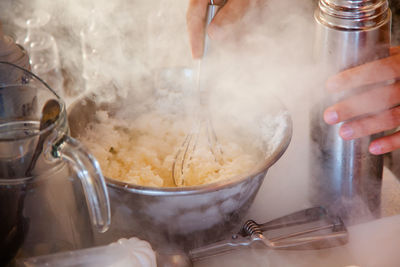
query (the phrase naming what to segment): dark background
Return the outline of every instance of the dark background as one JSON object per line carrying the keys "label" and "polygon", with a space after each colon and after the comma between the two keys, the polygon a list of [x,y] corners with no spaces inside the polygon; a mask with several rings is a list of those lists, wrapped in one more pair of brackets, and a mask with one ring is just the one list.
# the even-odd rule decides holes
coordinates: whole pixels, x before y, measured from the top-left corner
{"label": "dark background", "polygon": [[390,0],[389,3],[390,7],[392,11],[393,18],[392,19],[392,46],[395,46],[400,45],[400,24],[399,26],[400,20],[400,1],[398,0]]}

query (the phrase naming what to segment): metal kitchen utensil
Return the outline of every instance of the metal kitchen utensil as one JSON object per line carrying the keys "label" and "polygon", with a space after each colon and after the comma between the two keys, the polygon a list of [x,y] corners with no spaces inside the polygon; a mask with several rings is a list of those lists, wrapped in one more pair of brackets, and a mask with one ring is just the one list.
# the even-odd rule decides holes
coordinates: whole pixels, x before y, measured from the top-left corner
{"label": "metal kitchen utensil", "polygon": [[[339,130],[342,124],[328,125],[323,121],[323,113],[326,108],[339,100],[369,88],[356,88],[347,92],[331,93],[321,87],[321,99],[312,110],[311,127],[311,137],[313,143],[310,164],[313,182],[311,202],[315,205],[321,205],[338,215],[348,224],[370,219],[372,215],[379,218],[383,163],[383,157],[372,155],[368,150],[369,143],[381,134],[350,140],[344,140],[339,135]],[[322,68],[332,70],[333,74],[338,71],[384,57],[389,55],[391,26],[391,14],[387,0],[350,1],[340,0],[320,0],[319,5],[315,12],[316,30],[315,59],[320,63]]]}
{"label": "metal kitchen utensil", "polygon": [[230,251],[247,247],[257,247],[262,248],[300,250],[305,249],[319,249],[332,247],[346,244],[348,240],[348,232],[343,222],[340,217],[331,216],[324,207],[313,207],[296,212],[271,221],[263,224],[259,224],[252,220],[246,221],[239,233],[233,235],[230,239],[221,241],[210,245],[194,249],[189,252],[189,256],[192,261],[197,261],[212,256],[229,252]]}
{"label": "metal kitchen utensil", "polygon": [[[61,112],[61,107],[58,101],[57,101],[53,99],[49,99],[45,104],[42,110],[42,113],[40,121],[40,125],[39,130],[42,131],[48,127],[56,122]],[[40,136],[30,164],[26,172],[26,177],[30,177],[32,171],[39,156],[43,149],[43,145],[46,138],[49,136],[50,132],[46,132],[46,133]]]}
{"label": "metal kitchen utensil", "polygon": [[[202,84],[204,77],[202,70],[202,64],[203,60],[201,59],[198,63],[198,70],[196,83],[199,102],[195,114],[194,125],[189,134],[185,137],[184,141],[178,150],[172,166],[172,177],[176,186],[183,186],[185,181],[184,174],[190,164],[191,159],[199,143],[200,137],[202,136],[206,137],[207,144],[213,155],[216,162],[223,163],[222,150],[217,138],[216,134],[210,119],[210,115],[208,111],[206,97],[206,92],[203,87],[208,85]],[[204,59],[208,51],[209,45],[209,38],[206,32],[208,26],[220,8],[223,4],[219,5],[215,4],[213,0],[211,0],[211,4],[208,5],[206,20],[206,26],[204,38],[204,49],[202,58]]]}

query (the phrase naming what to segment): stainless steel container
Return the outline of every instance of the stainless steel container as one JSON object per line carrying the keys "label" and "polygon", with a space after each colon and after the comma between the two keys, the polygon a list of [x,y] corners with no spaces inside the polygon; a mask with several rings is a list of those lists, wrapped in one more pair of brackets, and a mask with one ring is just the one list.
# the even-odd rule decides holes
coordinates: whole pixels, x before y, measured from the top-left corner
{"label": "stainless steel container", "polygon": [[[245,215],[249,209],[263,181],[269,167],[275,163],[285,151],[291,139],[292,129],[290,117],[286,110],[277,111],[276,116],[268,111],[274,103],[269,104],[264,99],[258,108],[265,112],[251,118],[260,123],[262,119],[268,122],[268,127],[257,130],[257,135],[249,140],[257,140],[261,137],[266,143],[258,143],[263,150],[259,164],[251,171],[230,179],[199,186],[181,187],[166,187],[162,188],[141,186],[106,178],[110,197],[112,221],[109,231],[103,234],[97,235],[98,244],[106,244],[123,237],[130,237],[135,236],[150,242],[155,249],[162,252],[171,249],[189,249],[211,243],[228,237],[232,232],[239,231]],[[82,134],[89,123],[95,121],[95,113],[99,110],[108,110],[110,115],[115,114],[115,110],[99,105],[88,99],[84,99],[71,105],[69,109],[69,123],[72,135],[78,137]],[[118,102],[118,107],[128,109],[132,107],[131,102],[126,106]],[[237,110],[230,110],[230,113],[241,112]],[[245,129],[246,125],[239,124]]]}
{"label": "stainless steel container", "polygon": [[[380,215],[380,196],[383,161],[382,156],[375,156],[369,153],[368,148],[369,142],[378,136],[372,136],[349,141],[343,140],[339,135],[340,124],[332,126],[325,124],[322,114],[325,108],[343,98],[355,92],[329,94],[321,87],[321,101],[312,109],[311,128],[311,135],[313,143],[313,157],[311,161],[312,185],[313,189],[312,202],[324,205],[350,223]],[[389,55],[390,39],[391,13],[386,0],[320,0],[315,13],[315,19],[317,23],[316,36],[316,58],[322,66],[332,71],[338,71]]]}

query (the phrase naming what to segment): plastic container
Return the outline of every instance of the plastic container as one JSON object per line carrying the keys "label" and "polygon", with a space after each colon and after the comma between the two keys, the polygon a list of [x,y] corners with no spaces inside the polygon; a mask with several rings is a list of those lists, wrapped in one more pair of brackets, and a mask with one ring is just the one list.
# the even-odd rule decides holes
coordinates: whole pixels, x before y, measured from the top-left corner
{"label": "plastic container", "polygon": [[17,266],[20,267],[26,266],[33,267],[56,266],[61,267],[110,267],[128,267],[132,266],[139,267],[144,266],[148,267],[157,266],[155,253],[149,243],[136,238],[132,238],[128,239],[121,239],[116,242],[109,245],[67,252],[59,253],[20,260],[17,262]]}

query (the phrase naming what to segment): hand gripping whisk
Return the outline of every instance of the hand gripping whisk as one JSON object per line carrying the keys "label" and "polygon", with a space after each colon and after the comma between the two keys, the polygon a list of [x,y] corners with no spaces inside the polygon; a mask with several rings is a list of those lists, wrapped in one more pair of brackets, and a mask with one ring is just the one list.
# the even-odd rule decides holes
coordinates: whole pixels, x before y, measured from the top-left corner
{"label": "hand gripping whisk", "polygon": [[[179,147],[172,166],[172,177],[176,186],[185,186],[185,173],[188,169],[193,155],[199,143],[200,136],[202,135],[206,136],[207,144],[216,161],[221,164],[223,164],[222,151],[213,127],[211,123],[209,113],[206,104],[206,95],[202,87],[201,82],[203,79],[201,69],[202,60],[199,61],[197,76],[197,90],[199,101],[195,115],[195,123],[190,132],[185,138],[183,144]],[[212,2],[208,5],[206,21],[206,29],[222,5],[216,5],[213,0],[210,1]],[[207,52],[209,44],[209,38],[205,32],[203,59]]]}

